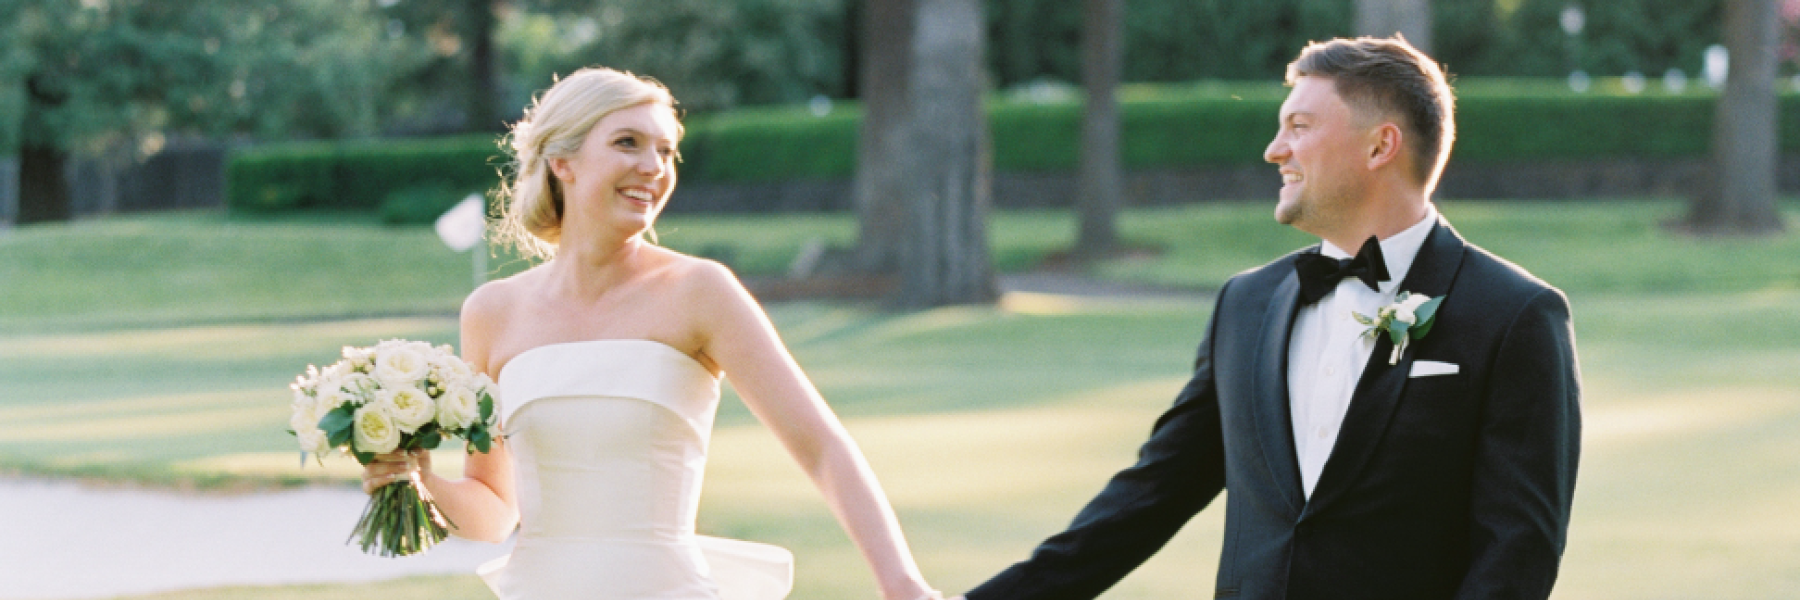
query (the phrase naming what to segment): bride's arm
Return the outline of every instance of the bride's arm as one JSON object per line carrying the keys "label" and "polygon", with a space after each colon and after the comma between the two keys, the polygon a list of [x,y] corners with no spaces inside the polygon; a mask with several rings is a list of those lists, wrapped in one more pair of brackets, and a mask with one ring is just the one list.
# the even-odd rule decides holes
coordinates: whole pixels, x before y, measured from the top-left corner
{"label": "bride's arm", "polygon": [[935,593],[927,586],[914,561],[889,502],[855,442],[789,354],[762,309],[728,270],[714,263],[706,263],[692,280],[698,287],[690,293],[702,337],[702,352],[726,372],[733,386],[754,415],[771,430],[823,494],[827,504],[875,572],[883,597],[889,600],[916,600]]}
{"label": "bride's arm", "polygon": [[[432,472],[428,453],[423,453],[415,459],[426,487],[440,510],[453,524],[450,532],[457,537],[497,543],[505,540],[517,525],[518,513],[508,448],[502,437],[496,436],[488,454],[477,452],[466,456],[462,479],[447,479]],[[491,374],[488,343],[492,336],[494,305],[493,291],[484,285],[465,301],[461,315],[461,358],[477,371]],[[379,457],[385,461],[366,466],[364,474],[365,490],[382,485],[397,473],[403,476],[408,469],[403,456],[398,454]]]}

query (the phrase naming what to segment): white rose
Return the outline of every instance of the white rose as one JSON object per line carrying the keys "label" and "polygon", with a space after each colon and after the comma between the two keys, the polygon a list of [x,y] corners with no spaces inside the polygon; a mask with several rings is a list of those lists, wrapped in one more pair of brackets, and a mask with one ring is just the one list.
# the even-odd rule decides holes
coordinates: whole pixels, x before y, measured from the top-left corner
{"label": "white rose", "polygon": [[353,439],[355,449],[362,452],[387,453],[396,450],[401,440],[401,433],[386,410],[383,403],[371,403],[356,411],[353,428]]}
{"label": "white rose", "polygon": [[383,404],[390,413],[395,424],[405,433],[412,433],[435,418],[437,410],[432,400],[424,391],[412,386],[403,386],[379,391],[377,404]]}
{"label": "white rose", "polygon": [[321,371],[320,376],[320,381],[325,382],[331,382],[342,381],[345,377],[350,375],[355,372],[354,368],[346,361],[339,361],[328,366]]}
{"label": "white rose", "polygon": [[443,396],[438,399],[437,422],[446,431],[459,431],[475,423],[479,416],[479,397],[475,392],[464,386],[456,386],[448,389]]}
{"label": "white rose", "polygon": [[433,365],[439,375],[442,382],[445,386],[458,385],[465,385],[467,380],[473,375],[472,371],[466,363],[454,355],[444,354],[433,359]]}
{"label": "white rose", "polygon": [[296,432],[302,452],[320,456],[328,455],[331,450],[326,433],[316,427],[309,429],[297,429]]}
{"label": "white rose", "polygon": [[1427,296],[1416,294],[1409,294],[1406,299],[1398,303],[1394,318],[1395,320],[1406,324],[1410,326],[1416,323],[1417,319],[1415,311],[1426,302],[1431,299]]}
{"label": "white rose", "polygon": [[365,404],[366,400],[360,399],[354,394],[338,386],[327,389],[322,389],[318,394],[314,410],[320,418],[331,411],[336,409],[346,403],[350,403],[358,405]]}
{"label": "white rose", "polygon": [[373,362],[375,352],[373,348],[362,348],[345,346],[343,349],[343,361],[347,363],[353,371],[366,373],[371,369]]}
{"label": "white rose", "polygon": [[291,405],[292,411],[289,426],[298,433],[308,429],[316,429],[324,413],[318,409],[320,402],[313,397],[302,392],[295,391]]}
{"label": "white rose", "polygon": [[375,359],[374,377],[385,387],[392,388],[415,385],[425,378],[430,366],[422,354],[409,345],[397,345],[379,351]]}
{"label": "white rose", "polygon": [[373,393],[383,386],[373,377],[362,373],[353,373],[340,380],[337,386],[362,402],[367,402],[373,400]]}

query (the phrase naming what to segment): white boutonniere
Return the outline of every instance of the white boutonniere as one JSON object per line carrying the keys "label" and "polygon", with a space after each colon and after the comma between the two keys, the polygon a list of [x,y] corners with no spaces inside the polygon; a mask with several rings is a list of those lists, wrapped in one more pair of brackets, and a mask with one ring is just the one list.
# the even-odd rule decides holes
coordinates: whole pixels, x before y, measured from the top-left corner
{"label": "white boutonniere", "polygon": [[1384,332],[1391,338],[1394,347],[1389,360],[1389,365],[1395,365],[1410,341],[1424,338],[1432,328],[1436,310],[1443,299],[1402,291],[1397,295],[1395,302],[1379,309],[1374,318],[1352,311],[1353,317],[1360,323],[1369,327],[1362,335],[1372,340]]}

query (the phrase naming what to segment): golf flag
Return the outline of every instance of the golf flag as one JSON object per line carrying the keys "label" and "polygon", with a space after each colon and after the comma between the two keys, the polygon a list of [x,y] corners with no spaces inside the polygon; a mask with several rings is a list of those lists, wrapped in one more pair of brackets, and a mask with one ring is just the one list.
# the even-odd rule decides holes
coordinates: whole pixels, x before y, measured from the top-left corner
{"label": "golf flag", "polygon": [[485,228],[485,204],[480,193],[472,193],[456,205],[441,215],[435,222],[435,231],[446,245],[457,252],[467,251],[481,241]]}

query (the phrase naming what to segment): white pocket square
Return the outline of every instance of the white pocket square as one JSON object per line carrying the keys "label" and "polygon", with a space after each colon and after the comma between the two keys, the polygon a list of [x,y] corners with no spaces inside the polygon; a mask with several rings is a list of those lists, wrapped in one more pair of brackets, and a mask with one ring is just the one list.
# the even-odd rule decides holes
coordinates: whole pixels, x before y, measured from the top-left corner
{"label": "white pocket square", "polygon": [[1409,378],[1443,375],[1451,375],[1459,373],[1459,365],[1452,363],[1435,361],[1419,360],[1412,363],[1409,374]]}

